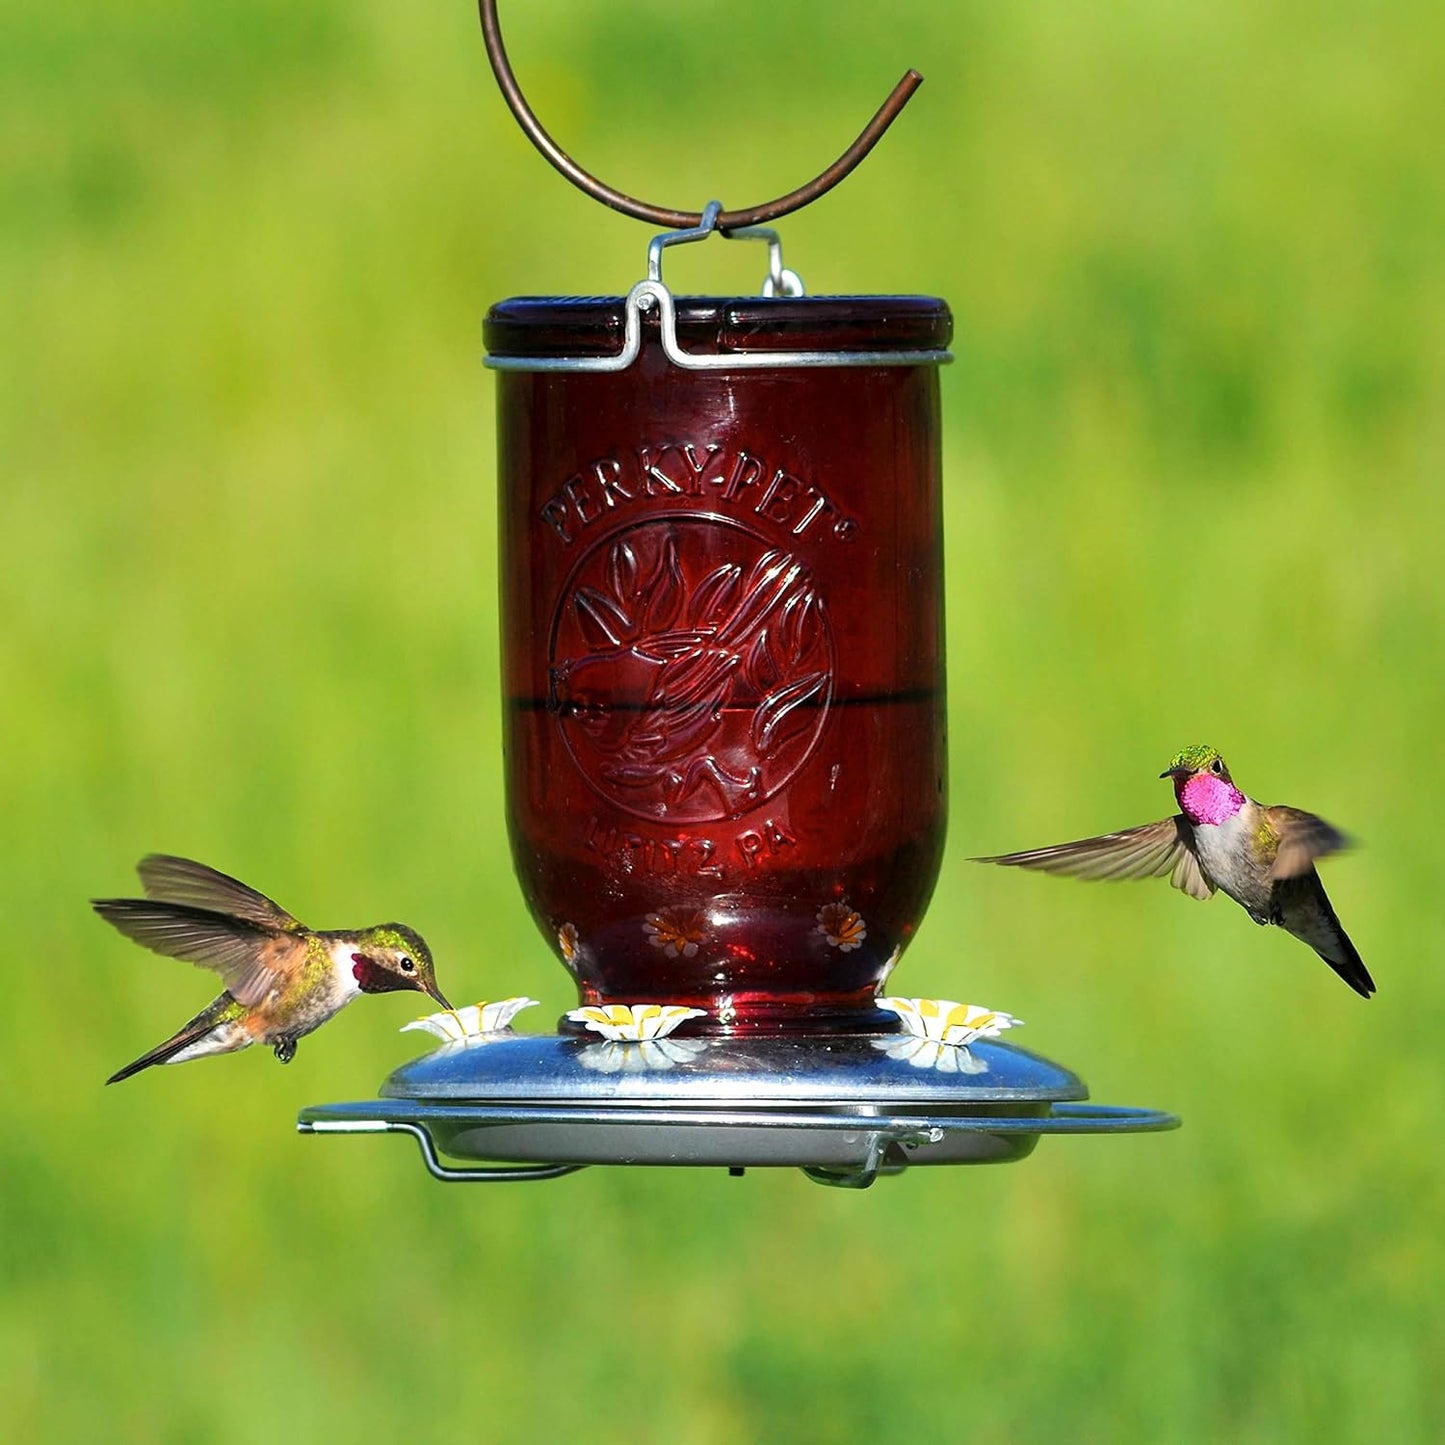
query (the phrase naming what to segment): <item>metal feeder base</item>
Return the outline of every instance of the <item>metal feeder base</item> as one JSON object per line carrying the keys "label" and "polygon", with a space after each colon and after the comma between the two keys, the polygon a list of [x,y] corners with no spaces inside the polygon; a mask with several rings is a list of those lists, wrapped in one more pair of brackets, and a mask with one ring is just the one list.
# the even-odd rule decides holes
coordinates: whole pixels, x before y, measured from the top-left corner
{"label": "metal feeder base", "polygon": [[[500,1034],[449,1046],[394,1071],[378,1100],[313,1106],[301,1111],[297,1128],[304,1133],[404,1133],[415,1137],[430,1173],[446,1181],[495,1182],[553,1178],[592,1164],[715,1166],[738,1172],[751,1167],[799,1167],[817,1182],[857,1188],[913,1165],[1007,1163],[1027,1156],[1042,1135],[1158,1131],[1178,1128],[1178,1118],[1156,1110],[1087,1104],[1083,1081],[1054,1063],[1003,1042],[976,1043],[967,1051],[895,1034],[813,1038],[671,1038],[633,1043],[603,1043],[570,1037]],[[508,1161],[460,1169],[443,1164],[440,1153],[462,1160]]]}

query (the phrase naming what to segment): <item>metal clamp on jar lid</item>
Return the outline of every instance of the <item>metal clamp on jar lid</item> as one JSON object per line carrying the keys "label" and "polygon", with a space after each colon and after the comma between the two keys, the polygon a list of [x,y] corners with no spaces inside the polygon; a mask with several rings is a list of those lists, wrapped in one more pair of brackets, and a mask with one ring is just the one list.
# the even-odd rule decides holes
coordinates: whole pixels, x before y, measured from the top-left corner
{"label": "metal clamp on jar lid", "polygon": [[875,349],[742,350],[701,353],[684,348],[679,341],[675,298],[662,279],[663,250],[668,246],[700,241],[716,233],[730,240],[759,240],[769,245],[769,271],[760,293],[766,298],[802,298],[807,293],[800,275],[783,264],[781,237],[773,228],[753,225],[729,231],[719,230],[720,200],[709,201],[698,226],[654,236],[648,247],[648,276],[634,285],[625,300],[624,337],[620,351],[609,355],[544,356],[497,353],[487,355],[485,365],[497,370],[606,373],[626,370],[635,362],[643,346],[643,316],[655,312],[662,350],[672,364],[687,370],[710,371],[724,370],[937,365],[953,361],[947,348]]}

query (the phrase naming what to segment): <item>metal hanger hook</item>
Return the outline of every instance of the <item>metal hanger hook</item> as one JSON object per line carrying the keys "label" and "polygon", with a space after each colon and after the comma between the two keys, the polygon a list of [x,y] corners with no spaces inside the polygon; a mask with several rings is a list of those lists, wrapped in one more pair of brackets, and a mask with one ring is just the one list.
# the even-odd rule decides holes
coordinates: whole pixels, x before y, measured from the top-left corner
{"label": "metal hanger hook", "polygon": [[[546,159],[573,184],[598,201],[637,220],[676,229],[694,229],[703,224],[704,213],[660,207],[629,196],[601,182],[575,162],[542,127],[524,97],[510,65],[501,36],[496,0],[477,0],[488,57],[502,94],[522,130]],[[756,206],[718,213],[714,225],[724,232],[768,222],[798,210],[827,193],[853,171],[884,134],[922,82],[924,77],[912,68],[906,72],[862,132],[834,163],[806,184],[782,196]]]}

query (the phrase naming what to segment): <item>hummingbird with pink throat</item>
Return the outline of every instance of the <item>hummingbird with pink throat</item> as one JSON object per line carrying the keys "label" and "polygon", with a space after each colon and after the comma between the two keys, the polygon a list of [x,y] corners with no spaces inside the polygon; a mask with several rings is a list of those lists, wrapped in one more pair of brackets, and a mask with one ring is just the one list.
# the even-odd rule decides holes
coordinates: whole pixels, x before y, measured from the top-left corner
{"label": "hummingbird with pink throat", "polygon": [[1161,821],[1071,843],[973,860],[1022,867],[1093,880],[1123,880],[1169,875],[1172,886],[1203,901],[1219,890],[1241,905],[1257,925],[1278,925],[1310,946],[1355,992],[1368,999],[1376,988],[1360,956],[1342,928],[1315,869],[1315,861],[1349,846],[1345,836],[1319,816],[1283,805],[1263,806],[1237,788],[1218,750],[1198,744],[1180,751],[1160,776],[1172,780],[1180,812]]}
{"label": "hummingbird with pink throat", "polygon": [[421,936],[403,924],[390,923],[354,931],[312,931],[266,896],[224,873],[188,859],[152,854],[137,865],[145,899],[92,899],[93,909],[125,935],[154,952],[210,968],[222,978],[226,991],[173,1035],[114,1074],[106,1083],[115,1083],[151,1066],[237,1051],[258,1043],[270,1047],[283,1065],[295,1056],[298,1039],[319,1027],[358,995],[406,990],[425,992],[445,1009],[451,1008],[436,984],[431,953]]}

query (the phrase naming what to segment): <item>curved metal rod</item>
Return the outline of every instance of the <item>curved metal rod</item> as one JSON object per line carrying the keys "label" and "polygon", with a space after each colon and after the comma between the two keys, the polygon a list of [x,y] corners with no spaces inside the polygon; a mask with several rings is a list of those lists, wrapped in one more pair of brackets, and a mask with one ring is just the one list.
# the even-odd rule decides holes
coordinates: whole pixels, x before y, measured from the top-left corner
{"label": "curved metal rod", "polygon": [[[511,67],[501,37],[496,0],[479,0],[479,11],[488,57],[503,96],[521,128],[544,157],[566,178],[596,200],[635,219],[670,228],[692,228],[701,224],[703,213],[661,207],[636,199],[605,184],[578,165],[549,135],[526,102]],[[809,182],[778,198],[753,207],[722,212],[717,219],[718,229],[726,231],[774,220],[806,206],[837,185],[858,166],[896,118],[923,80],[921,73],[911,69],[907,71],[858,137],[834,163]]]}
{"label": "curved metal rod", "polygon": [[[853,1168],[833,1168],[821,1166],[803,1166],[802,1171],[811,1181],[828,1186],[861,1190],[871,1187],[884,1169],[889,1139],[882,1132],[868,1135],[865,1159]],[[901,1172],[901,1168],[889,1172]]]}
{"label": "curved metal rod", "polygon": [[521,1182],[553,1179],[577,1172],[588,1166],[577,1164],[538,1165],[509,1167],[491,1166],[464,1170],[451,1168],[441,1162],[429,1131],[417,1124],[405,1122],[394,1122],[388,1125],[388,1132],[407,1133],[416,1139],[425,1164],[432,1176],[444,1182]]}

